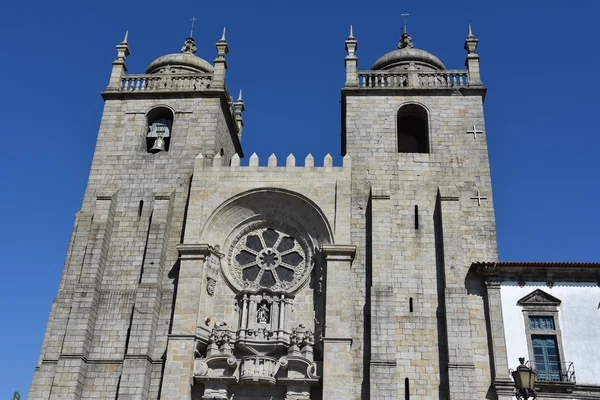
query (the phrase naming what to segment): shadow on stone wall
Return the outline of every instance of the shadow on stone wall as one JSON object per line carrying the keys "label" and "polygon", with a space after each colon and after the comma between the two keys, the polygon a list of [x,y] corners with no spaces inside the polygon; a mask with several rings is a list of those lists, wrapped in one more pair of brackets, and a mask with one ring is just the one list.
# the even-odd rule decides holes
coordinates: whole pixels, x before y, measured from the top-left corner
{"label": "shadow on stone wall", "polygon": [[372,206],[371,193],[369,193],[365,216],[365,231],[366,235],[365,246],[365,303],[363,312],[364,316],[364,332],[363,377],[363,381],[361,391],[361,399],[370,399],[370,372],[371,350],[371,303],[372,281]]}
{"label": "shadow on stone wall", "polygon": [[438,304],[436,313],[438,337],[438,348],[440,376],[439,395],[439,400],[445,400],[449,391],[448,362],[448,349],[446,319],[445,290],[445,273],[444,252],[443,233],[442,226],[441,207],[439,195],[433,215],[434,222],[435,242],[436,264],[436,275]]}

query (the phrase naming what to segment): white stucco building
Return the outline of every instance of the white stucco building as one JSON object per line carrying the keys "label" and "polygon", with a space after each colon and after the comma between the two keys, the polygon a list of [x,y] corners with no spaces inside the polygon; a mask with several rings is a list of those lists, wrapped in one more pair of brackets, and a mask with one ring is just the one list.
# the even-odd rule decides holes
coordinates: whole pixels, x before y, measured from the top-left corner
{"label": "white stucco building", "polygon": [[[569,399],[600,399],[600,377],[597,373],[600,362],[600,338],[598,331],[600,324],[600,289],[599,284],[600,264],[591,263],[499,262],[475,264],[475,268],[487,282],[489,297],[489,314],[491,320],[502,318],[503,333],[494,330],[490,333],[500,342],[505,341],[505,354],[510,366],[514,368],[518,365],[518,359],[523,357],[530,366],[536,370],[536,390],[540,398]],[[501,376],[503,371],[498,371],[496,376]],[[501,346],[496,349],[502,352]]]}

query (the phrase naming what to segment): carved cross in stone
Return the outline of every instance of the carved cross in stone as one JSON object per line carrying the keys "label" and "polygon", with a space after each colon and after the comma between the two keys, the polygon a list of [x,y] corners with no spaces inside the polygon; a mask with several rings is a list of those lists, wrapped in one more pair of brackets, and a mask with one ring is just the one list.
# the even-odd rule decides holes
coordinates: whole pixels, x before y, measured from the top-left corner
{"label": "carved cross in stone", "polygon": [[473,129],[469,131],[466,132],[469,134],[473,134],[475,140],[476,138],[477,140],[477,135],[478,133],[481,134],[484,132],[476,129],[476,125],[474,123],[473,125]]}
{"label": "carved cross in stone", "polygon": [[189,20],[192,21],[190,36],[191,37],[193,37],[193,33],[195,21],[199,20],[194,16],[193,17],[193,18]]}
{"label": "carved cross in stone", "polygon": [[481,200],[487,200],[488,198],[489,197],[484,197],[480,195],[480,191],[478,189],[477,191],[477,196],[475,197],[470,197],[470,199],[479,201],[478,202],[478,206],[481,206]]}
{"label": "carved cross in stone", "polygon": [[407,33],[407,18],[410,14],[407,13],[405,9],[402,14],[400,15],[404,17],[404,24],[403,33]]}

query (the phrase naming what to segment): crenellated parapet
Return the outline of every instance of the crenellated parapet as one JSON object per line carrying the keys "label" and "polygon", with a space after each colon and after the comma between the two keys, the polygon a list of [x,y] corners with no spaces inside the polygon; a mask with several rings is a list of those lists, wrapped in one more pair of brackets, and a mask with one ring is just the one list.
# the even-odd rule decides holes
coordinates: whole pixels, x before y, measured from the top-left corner
{"label": "crenellated parapet", "polygon": [[263,164],[261,168],[259,158],[257,154],[253,153],[249,160],[248,166],[241,166],[241,160],[238,154],[234,154],[228,165],[224,165],[224,161],[220,154],[216,154],[212,159],[212,164],[209,159],[202,154],[199,154],[196,159],[196,169],[202,169],[211,167],[215,168],[230,169],[264,168],[275,171],[278,170],[296,170],[300,169],[323,170],[336,170],[349,169],[351,166],[351,159],[349,155],[344,156],[342,167],[333,167],[333,157],[328,153],[324,158],[323,163],[323,167],[314,167],[314,157],[309,153],[304,160],[304,165],[296,165],[296,157],[292,154],[288,155],[283,165],[279,165],[277,157],[274,153],[268,158],[266,168]]}

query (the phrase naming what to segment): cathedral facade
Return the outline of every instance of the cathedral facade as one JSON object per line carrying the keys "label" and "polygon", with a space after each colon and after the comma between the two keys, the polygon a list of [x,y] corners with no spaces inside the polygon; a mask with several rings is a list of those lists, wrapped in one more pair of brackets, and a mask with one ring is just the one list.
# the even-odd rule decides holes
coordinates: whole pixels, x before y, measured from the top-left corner
{"label": "cathedral facade", "polygon": [[[483,106],[486,91],[479,74],[478,40],[470,31],[465,42],[466,70],[449,70],[435,55],[415,47],[409,34],[403,33],[397,49],[380,57],[369,70],[358,70],[357,41],[351,33],[346,42],[346,78],[342,93],[342,166],[334,166],[329,155],[316,167],[313,157],[259,160],[255,154],[241,167],[244,99],[231,97],[225,82],[228,47],[225,35],[217,42],[217,57],[212,64],[196,56],[195,39],[187,38],[181,52],[158,57],[143,74],[128,74],[125,62],[130,50],[126,37],[118,46],[109,84],[103,94],[105,104],[87,189],[76,220],[57,297],[53,304],[40,358],[29,394],[29,399],[274,399],[510,399],[514,391],[507,354],[498,279],[513,280],[514,273],[499,274],[494,262],[498,259]],[[498,297],[488,297],[487,283],[493,286]]]}

